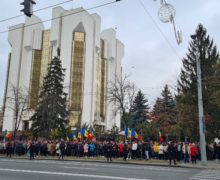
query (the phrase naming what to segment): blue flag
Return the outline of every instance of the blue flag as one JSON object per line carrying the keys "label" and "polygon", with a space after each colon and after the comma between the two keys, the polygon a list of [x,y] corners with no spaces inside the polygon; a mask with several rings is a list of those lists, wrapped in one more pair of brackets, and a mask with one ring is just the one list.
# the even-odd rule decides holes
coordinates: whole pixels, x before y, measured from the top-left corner
{"label": "blue flag", "polygon": [[125,135],[127,138],[128,134],[128,128],[125,128]]}

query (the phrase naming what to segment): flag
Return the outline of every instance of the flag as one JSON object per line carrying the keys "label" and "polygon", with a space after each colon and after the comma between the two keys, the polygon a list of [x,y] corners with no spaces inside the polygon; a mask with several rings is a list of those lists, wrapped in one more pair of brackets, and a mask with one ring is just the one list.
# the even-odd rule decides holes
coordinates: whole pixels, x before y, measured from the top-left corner
{"label": "flag", "polygon": [[66,137],[66,142],[70,142],[70,136],[67,132]]}
{"label": "flag", "polygon": [[66,141],[69,142],[74,140],[74,133],[73,132],[70,134],[67,133],[66,136]]}
{"label": "flag", "polygon": [[73,131],[70,135],[69,133],[69,137],[68,135],[70,141],[74,141],[74,135]]}
{"label": "flag", "polygon": [[5,133],[5,137],[9,139],[13,138],[12,137],[12,134],[8,131],[6,129]]}
{"label": "flag", "polygon": [[76,136],[74,136],[74,142],[78,140]]}
{"label": "flag", "polygon": [[84,137],[88,138],[89,133],[86,129],[84,132]]}
{"label": "flag", "polygon": [[88,135],[88,139],[91,141],[93,139],[93,135],[89,133]]}
{"label": "flag", "polygon": [[83,128],[81,128],[81,136],[84,136],[85,132],[85,129]]}
{"label": "flag", "polygon": [[78,131],[76,131],[75,134],[72,132],[71,137],[72,141],[74,141],[74,142],[78,140]]}
{"label": "flag", "polygon": [[138,140],[141,141],[142,141],[143,137],[142,139],[142,128],[139,132],[138,136]]}
{"label": "flag", "polygon": [[131,131],[128,127],[128,138],[131,138]]}
{"label": "flag", "polygon": [[68,143],[70,140],[70,139],[67,135],[66,140]]}
{"label": "flag", "polygon": [[80,139],[81,141],[82,135],[81,137],[81,132],[78,132],[78,139]]}
{"label": "flag", "polygon": [[84,139],[85,129],[83,128],[81,128],[80,136],[80,140],[83,140]]}
{"label": "flag", "polygon": [[160,130],[159,133],[159,142],[162,143],[163,142],[163,138]]}
{"label": "flag", "polygon": [[93,127],[88,134],[88,138],[90,141],[94,138],[94,134]]}
{"label": "flag", "polygon": [[81,136],[84,137],[88,138],[89,133],[88,132],[88,131],[83,128],[81,128]]}
{"label": "flag", "polygon": [[125,129],[124,131],[125,133],[126,138],[128,135],[128,130],[130,129],[126,128]]}
{"label": "flag", "polygon": [[131,137],[136,138],[138,138],[138,135],[134,129],[133,127],[131,130]]}
{"label": "flag", "polygon": [[137,139],[138,138],[138,134],[135,130],[135,138]]}

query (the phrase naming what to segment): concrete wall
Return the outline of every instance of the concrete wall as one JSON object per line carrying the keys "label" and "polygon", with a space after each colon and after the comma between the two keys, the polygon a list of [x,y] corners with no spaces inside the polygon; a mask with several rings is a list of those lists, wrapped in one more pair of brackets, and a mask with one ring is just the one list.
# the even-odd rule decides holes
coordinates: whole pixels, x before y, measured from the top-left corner
{"label": "concrete wall", "polygon": [[[104,41],[105,39],[107,51],[107,89],[111,88],[110,87],[110,82],[114,83],[116,79],[116,77],[120,78],[121,76],[121,62],[124,55],[124,46],[120,41],[116,39],[116,31],[112,29],[108,29],[103,31],[102,30],[101,37]],[[115,125],[120,128],[120,112],[115,110],[117,109],[115,105],[111,102],[107,102],[106,105],[107,105],[106,110],[106,129],[109,130]]]}
{"label": "concrete wall", "polygon": [[[6,129],[10,131],[14,130],[14,112],[10,107],[14,108],[14,103],[7,101],[8,97],[14,97],[14,93],[12,91],[12,87],[24,89],[28,90],[30,83],[31,70],[32,58],[32,48],[39,48],[39,44],[41,44],[41,40],[39,40],[40,33],[38,31],[38,37],[35,31],[35,37],[34,34],[34,30],[42,31],[43,25],[38,17],[33,16],[30,18],[26,18],[25,23],[10,27],[8,38],[9,43],[11,46],[11,57],[9,71],[6,96],[5,109],[3,121],[3,129]],[[20,123],[19,129],[23,128],[22,127],[22,123]],[[30,25],[34,23],[36,25]]]}
{"label": "concrete wall", "polygon": [[[61,7],[55,7],[52,12],[52,18],[54,18],[51,23],[50,42],[52,50],[52,57],[57,56],[57,48],[60,48],[61,52],[61,57],[63,68],[66,68],[64,85],[65,90],[69,95],[70,87],[71,68],[72,38],[73,33],[79,24],[81,24],[85,33],[85,58],[84,81],[83,103],[82,116],[82,120],[81,124],[87,123],[89,125],[93,125],[95,112],[95,107],[97,88],[97,62],[100,52],[100,43],[101,37],[105,42],[105,55],[107,59],[107,81],[114,81],[116,74],[121,74],[121,60],[123,57],[123,51],[124,47],[122,43],[116,39],[116,32],[112,29],[105,30],[101,34],[101,17],[96,14],[90,14],[82,8],[73,9],[69,11],[65,10]],[[21,24],[10,27],[8,38],[11,48],[11,59],[7,87],[6,97],[11,97],[12,95],[10,91],[10,83],[17,87],[29,89],[32,69],[32,49],[40,50],[42,45],[42,32],[44,28],[42,21],[36,16],[32,16],[31,18],[26,18],[25,24]],[[106,103],[107,107],[107,114],[105,122],[108,130],[115,124],[120,127],[120,114],[112,114],[115,105]],[[6,99],[3,128],[10,131],[14,129],[14,113],[7,107],[9,102]],[[15,30],[11,29],[19,28]]]}

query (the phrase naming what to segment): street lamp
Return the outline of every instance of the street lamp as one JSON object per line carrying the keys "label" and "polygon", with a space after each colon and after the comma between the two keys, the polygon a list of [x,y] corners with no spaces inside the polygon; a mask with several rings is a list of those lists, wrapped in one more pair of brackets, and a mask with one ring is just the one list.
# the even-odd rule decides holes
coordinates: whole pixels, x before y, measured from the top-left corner
{"label": "street lamp", "polygon": [[170,4],[166,3],[166,1],[165,0],[161,0],[161,6],[158,12],[158,16],[161,22],[162,21],[164,23],[172,22],[170,23],[173,24],[175,39],[176,37],[176,41],[178,45],[182,42],[182,33],[181,31],[177,31],[176,29],[175,20],[176,11],[174,7]]}
{"label": "street lamp", "polygon": [[[200,139],[200,143],[201,161],[202,165],[206,165],[207,163],[206,148],[205,131],[204,124],[205,126],[204,115],[203,106],[202,89],[201,72],[201,64],[199,54],[199,50],[197,46],[196,55],[196,60],[197,78],[197,82],[198,98],[198,102],[199,120],[199,127]],[[195,34],[190,36],[194,40],[196,40],[197,36]],[[198,44],[197,45],[198,47]]]}

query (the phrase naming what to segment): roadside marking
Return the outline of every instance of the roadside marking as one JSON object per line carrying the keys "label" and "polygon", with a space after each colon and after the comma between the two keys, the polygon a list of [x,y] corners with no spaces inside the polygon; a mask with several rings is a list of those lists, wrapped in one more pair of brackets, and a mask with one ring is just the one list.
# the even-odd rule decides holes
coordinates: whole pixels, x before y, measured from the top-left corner
{"label": "roadside marking", "polygon": [[215,179],[216,180],[220,180],[220,177],[210,176],[195,176],[189,179],[201,179],[202,178],[214,180]]}
{"label": "roadside marking", "polygon": [[209,179],[200,177],[196,178],[192,177],[194,178],[190,178],[188,179],[195,180],[216,180],[214,179]]}
{"label": "roadside marking", "polygon": [[121,177],[111,176],[95,175],[86,174],[70,173],[57,172],[45,171],[38,171],[28,170],[10,169],[0,168],[0,171],[14,172],[25,173],[39,174],[54,175],[66,176],[83,177],[94,178],[98,179],[96,178],[103,179],[107,179],[124,180],[151,180],[149,179],[141,179],[137,178]]}
{"label": "roadside marking", "polygon": [[106,164],[95,162],[87,162],[67,161],[62,161],[54,160],[56,161],[46,160],[38,160],[34,161],[26,160],[16,160],[10,159],[12,160],[5,159],[0,161],[1,162],[3,161],[10,162],[25,163],[23,162],[30,163],[37,163],[50,164],[61,165],[65,165],[76,166],[76,165],[84,167],[91,167],[104,168],[108,167],[112,168],[131,169],[144,170],[161,171],[174,172],[178,172],[182,173],[185,172],[189,172],[189,170],[185,168],[179,168],[171,167],[173,168],[168,167],[164,167],[156,166],[156,168],[152,165],[153,166],[146,165],[148,166],[141,165],[137,165],[129,164],[125,165],[121,164],[122,165],[116,164],[106,163]]}
{"label": "roadside marking", "polygon": [[190,178],[188,179],[193,180],[220,180],[220,171],[218,170],[204,170],[196,174]]}
{"label": "roadside marking", "polygon": [[66,166],[62,166],[62,168],[75,169],[86,170],[84,169],[94,170],[98,170],[98,168],[95,168],[83,167],[83,169],[80,167]]}

